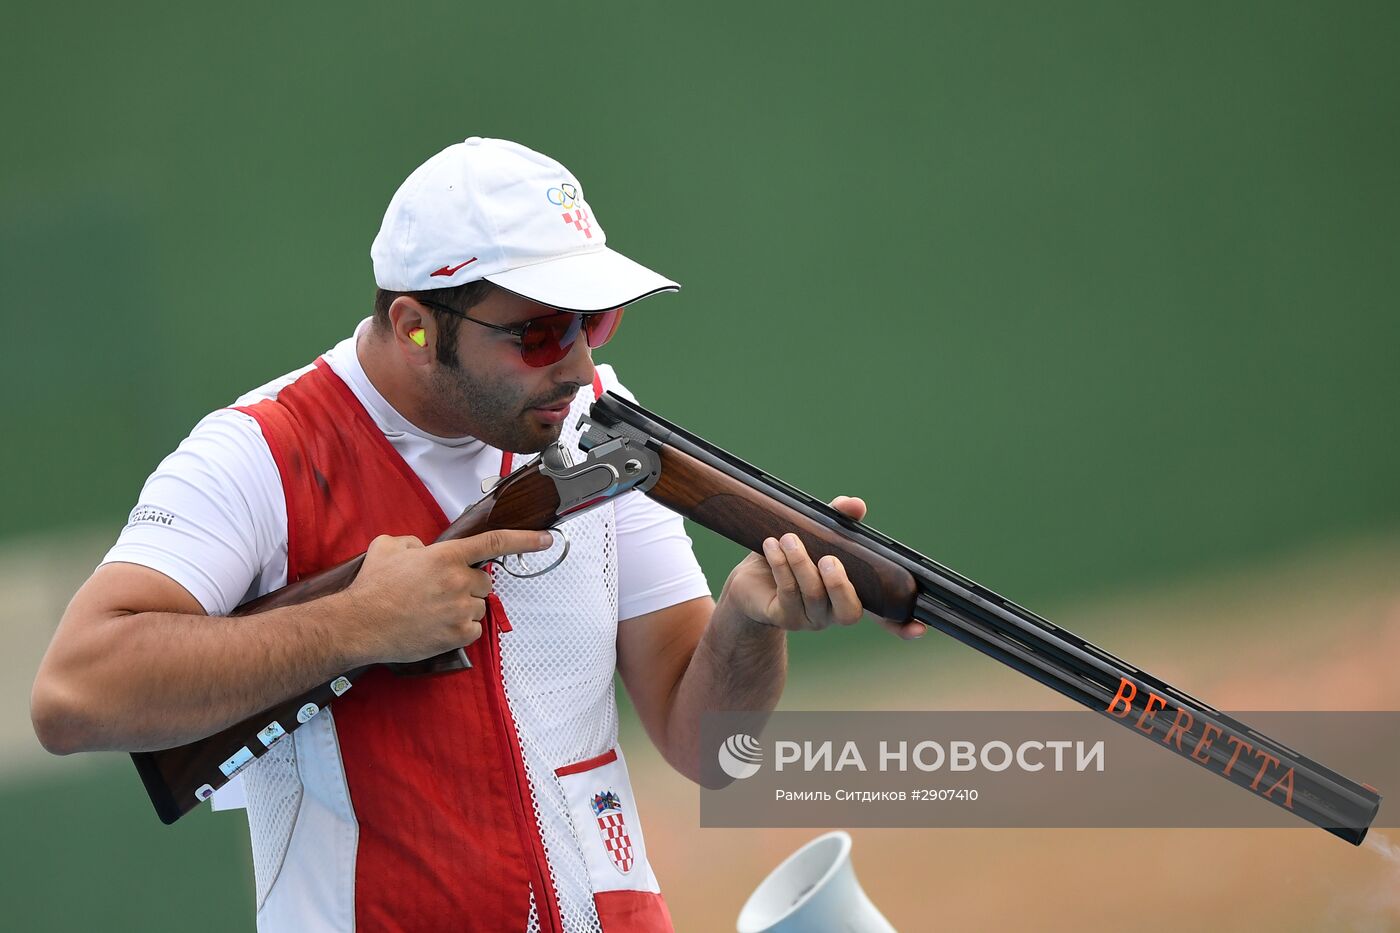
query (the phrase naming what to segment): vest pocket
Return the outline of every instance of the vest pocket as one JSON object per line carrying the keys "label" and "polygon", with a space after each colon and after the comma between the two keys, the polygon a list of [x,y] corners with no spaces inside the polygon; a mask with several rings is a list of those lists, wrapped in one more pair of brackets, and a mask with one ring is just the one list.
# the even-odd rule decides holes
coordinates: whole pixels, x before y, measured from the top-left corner
{"label": "vest pocket", "polygon": [[577,839],[587,865],[602,933],[672,933],[674,927],[647,858],[644,840],[627,769],[620,749],[615,747],[604,754],[557,769],[554,773],[564,793]]}
{"label": "vest pocket", "polygon": [[625,763],[619,748],[615,747],[602,755],[556,769],[555,775],[563,790],[580,847],[584,855],[594,892],[617,891],[639,891],[659,893],[659,886],[648,862],[640,821]]}

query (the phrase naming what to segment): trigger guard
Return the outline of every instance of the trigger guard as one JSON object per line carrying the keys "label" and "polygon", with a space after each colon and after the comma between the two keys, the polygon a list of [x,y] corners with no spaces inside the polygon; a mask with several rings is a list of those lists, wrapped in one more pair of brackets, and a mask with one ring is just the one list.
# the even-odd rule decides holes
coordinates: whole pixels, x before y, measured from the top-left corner
{"label": "trigger guard", "polygon": [[503,558],[492,558],[479,565],[481,569],[486,569],[490,564],[494,564],[507,574],[518,579],[528,579],[541,576],[557,568],[568,555],[571,543],[567,534],[559,526],[546,529],[552,536],[556,534],[563,540],[563,547],[558,557],[547,566],[537,571],[526,573],[517,573],[511,570]]}

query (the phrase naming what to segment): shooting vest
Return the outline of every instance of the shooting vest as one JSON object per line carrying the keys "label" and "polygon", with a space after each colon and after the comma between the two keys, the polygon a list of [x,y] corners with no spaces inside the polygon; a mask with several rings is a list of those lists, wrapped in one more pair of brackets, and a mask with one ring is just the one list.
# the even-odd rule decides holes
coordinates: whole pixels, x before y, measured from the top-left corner
{"label": "shooting vest", "polygon": [[[566,524],[572,548],[563,564],[535,579],[518,579],[497,571],[481,637],[466,649],[472,669],[445,675],[402,679],[379,667],[245,771],[260,931],[482,931],[486,933],[630,933],[673,929],[647,858],[635,801],[618,743],[614,686],[618,601],[613,509],[609,503]],[[287,504],[288,583],[342,562],[366,550],[377,534],[414,535],[429,543],[450,524],[434,498],[328,363],[322,360],[273,397],[239,409],[257,420],[280,473]],[[577,420],[602,390],[597,379],[577,397],[560,439],[579,460]],[[511,454],[504,453],[501,474],[511,470]]]}

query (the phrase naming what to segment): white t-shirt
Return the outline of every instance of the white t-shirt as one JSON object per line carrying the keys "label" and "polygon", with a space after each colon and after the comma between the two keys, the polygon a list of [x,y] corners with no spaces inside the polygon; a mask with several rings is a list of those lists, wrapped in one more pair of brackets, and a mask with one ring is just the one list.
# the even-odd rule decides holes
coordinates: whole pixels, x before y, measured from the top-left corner
{"label": "white t-shirt", "polygon": [[[255,418],[229,408],[209,413],[148,478],[129,520],[103,561],[140,564],[165,574],[185,588],[210,615],[224,615],[243,602],[287,584],[287,515],[280,474]],[[499,476],[503,453],[474,438],[444,438],[428,434],[410,423],[381,396],[364,372],[355,350],[356,338],[371,322],[366,318],[354,333],[323,355],[330,367],[347,385],[395,449],[420,478],[450,520],[482,497],[482,481]],[[634,491],[615,499],[619,620],[626,620],[710,593],[680,516]],[[311,368],[310,364],[243,395],[233,404],[250,405],[271,396]],[[241,780],[236,779],[216,794],[215,809],[244,806]],[[597,367],[603,387],[635,401],[607,364]]]}
{"label": "white t-shirt", "polygon": [[[255,418],[227,407],[207,415],[148,479],[123,531],[103,561],[136,563],[160,571],[188,590],[210,615],[224,615],[243,602],[286,584],[287,520],[280,475]],[[503,453],[474,438],[443,438],[423,432],[390,406],[366,376],[355,351],[356,336],[371,322],[364,320],[353,335],[323,355],[329,365],[348,386],[395,449],[421,479],[450,520],[482,497],[482,481],[499,475]],[[615,500],[620,620],[627,620],[710,592],[679,515],[634,491]],[[246,405],[271,397],[310,368],[310,364],[243,395],[233,404]],[[607,364],[597,366],[604,389],[632,398]]]}

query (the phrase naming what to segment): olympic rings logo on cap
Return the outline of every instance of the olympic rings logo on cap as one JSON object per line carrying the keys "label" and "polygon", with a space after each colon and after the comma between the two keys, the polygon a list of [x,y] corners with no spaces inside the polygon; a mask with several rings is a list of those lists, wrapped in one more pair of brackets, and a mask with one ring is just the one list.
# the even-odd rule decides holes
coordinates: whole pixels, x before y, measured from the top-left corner
{"label": "olympic rings logo on cap", "polygon": [[573,184],[564,183],[559,186],[548,189],[547,196],[550,203],[567,210],[574,208],[580,199],[578,189]]}

